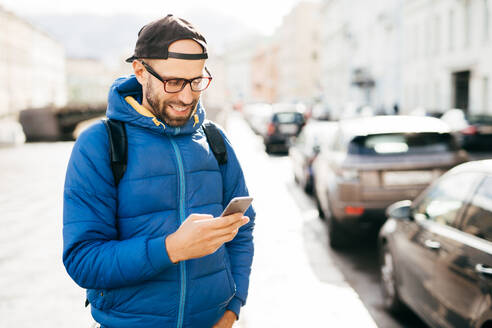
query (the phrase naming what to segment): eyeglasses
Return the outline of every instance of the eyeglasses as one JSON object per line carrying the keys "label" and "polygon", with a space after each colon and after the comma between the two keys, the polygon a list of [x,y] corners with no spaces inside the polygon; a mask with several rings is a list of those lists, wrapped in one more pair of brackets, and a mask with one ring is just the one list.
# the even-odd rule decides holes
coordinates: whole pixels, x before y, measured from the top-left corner
{"label": "eyeglasses", "polygon": [[198,77],[191,79],[176,78],[170,79],[164,79],[147,64],[142,59],[141,62],[146,70],[153,76],[163,83],[165,93],[177,93],[183,90],[188,83],[189,83],[192,91],[196,92],[200,92],[204,90],[209,86],[212,79],[211,75],[206,66],[205,71],[210,76],[206,77]]}

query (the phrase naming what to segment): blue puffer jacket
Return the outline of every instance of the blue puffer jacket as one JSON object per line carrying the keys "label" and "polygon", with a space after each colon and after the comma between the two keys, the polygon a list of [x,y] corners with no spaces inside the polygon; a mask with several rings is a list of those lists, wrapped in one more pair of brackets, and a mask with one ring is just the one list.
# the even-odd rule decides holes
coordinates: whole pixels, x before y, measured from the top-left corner
{"label": "blue puffer jacket", "polygon": [[229,141],[225,138],[228,155],[228,163],[219,167],[201,128],[205,115],[203,107],[199,103],[196,115],[180,129],[163,125],[138,103],[142,96],[142,89],[134,76],[117,79],[110,91],[107,117],[125,122],[128,136],[128,166],[119,186],[115,187],[109,160],[109,148],[108,135],[102,122],[94,125],[82,134],[74,145],[67,172],[64,192],[63,259],[67,272],[77,284],[86,289],[94,319],[105,327],[212,327],[228,308],[239,315],[240,308],[246,302],[253,251],[252,234],[255,214],[251,206],[246,214],[252,220],[241,228],[235,239],[221,247],[211,255],[174,264],[169,259],[165,246],[165,238],[176,230],[191,213],[201,213],[219,216],[231,198],[248,194],[241,168]]}

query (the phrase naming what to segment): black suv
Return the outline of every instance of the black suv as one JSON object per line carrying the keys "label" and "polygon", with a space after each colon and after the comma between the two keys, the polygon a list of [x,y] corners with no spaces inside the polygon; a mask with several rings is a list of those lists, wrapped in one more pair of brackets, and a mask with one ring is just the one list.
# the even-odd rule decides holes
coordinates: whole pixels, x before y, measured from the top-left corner
{"label": "black suv", "polygon": [[297,136],[300,132],[305,123],[303,114],[299,112],[277,112],[272,115],[265,134],[264,137],[264,142],[267,154],[276,151],[280,151],[284,152],[288,151],[291,138]]}

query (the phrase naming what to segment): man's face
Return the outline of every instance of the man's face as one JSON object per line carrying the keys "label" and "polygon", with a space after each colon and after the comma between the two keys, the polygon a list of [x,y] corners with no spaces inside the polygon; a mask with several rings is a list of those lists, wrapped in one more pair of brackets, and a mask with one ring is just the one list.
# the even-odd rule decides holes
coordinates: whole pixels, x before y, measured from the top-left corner
{"label": "man's face", "polygon": [[[166,93],[162,82],[145,70],[141,72],[143,78],[139,78],[139,82],[143,85],[143,101],[142,105],[146,107],[161,121],[170,126],[177,127],[185,125],[192,115],[196,114],[196,109],[201,93],[192,91],[190,85],[187,83],[183,90],[177,93]],[[175,78],[193,79],[197,77],[204,76],[203,71],[206,60],[186,60],[170,58],[166,60],[143,60],[159,75],[165,80]],[[184,53],[202,53],[202,49],[199,44],[191,40],[181,40],[174,43],[169,47],[169,51]],[[135,72],[138,78],[137,70]]]}

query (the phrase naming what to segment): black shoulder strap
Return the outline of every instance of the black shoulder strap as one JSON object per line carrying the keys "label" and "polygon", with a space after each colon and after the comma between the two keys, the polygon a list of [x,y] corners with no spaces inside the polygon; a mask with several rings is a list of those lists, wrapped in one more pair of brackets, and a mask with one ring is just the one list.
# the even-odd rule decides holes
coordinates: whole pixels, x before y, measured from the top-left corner
{"label": "black shoulder strap", "polygon": [[204,131],[208,142],[220,166],[227,163],[227,151],[223,137],[216,125],[211,121],[206,120],[202,126]]}
{"label": "black shoulder strap", "polygon": [[103,120],[108,132],[110,147],[110,151],[111,167],[113,174],[116,187],[119,183],[125,172],[127,164],[127,139],[125,127],[123,122],[110,119],[106,119],[108,120]]}
{"label": "black shoulder strap", "polygon": [[[127,164],[127,150],[128,152],[127,137],[125,127],[123,122],[111,119],[103,120],[109,136],[110,150],[111,167],[113,174],[116,187],[118,185],[126,170]],[[203,123],[203,128],[208,142],[220,166],[227,163],[227,151],[223,137],[216,125],[212,122],[207,120]]]}

